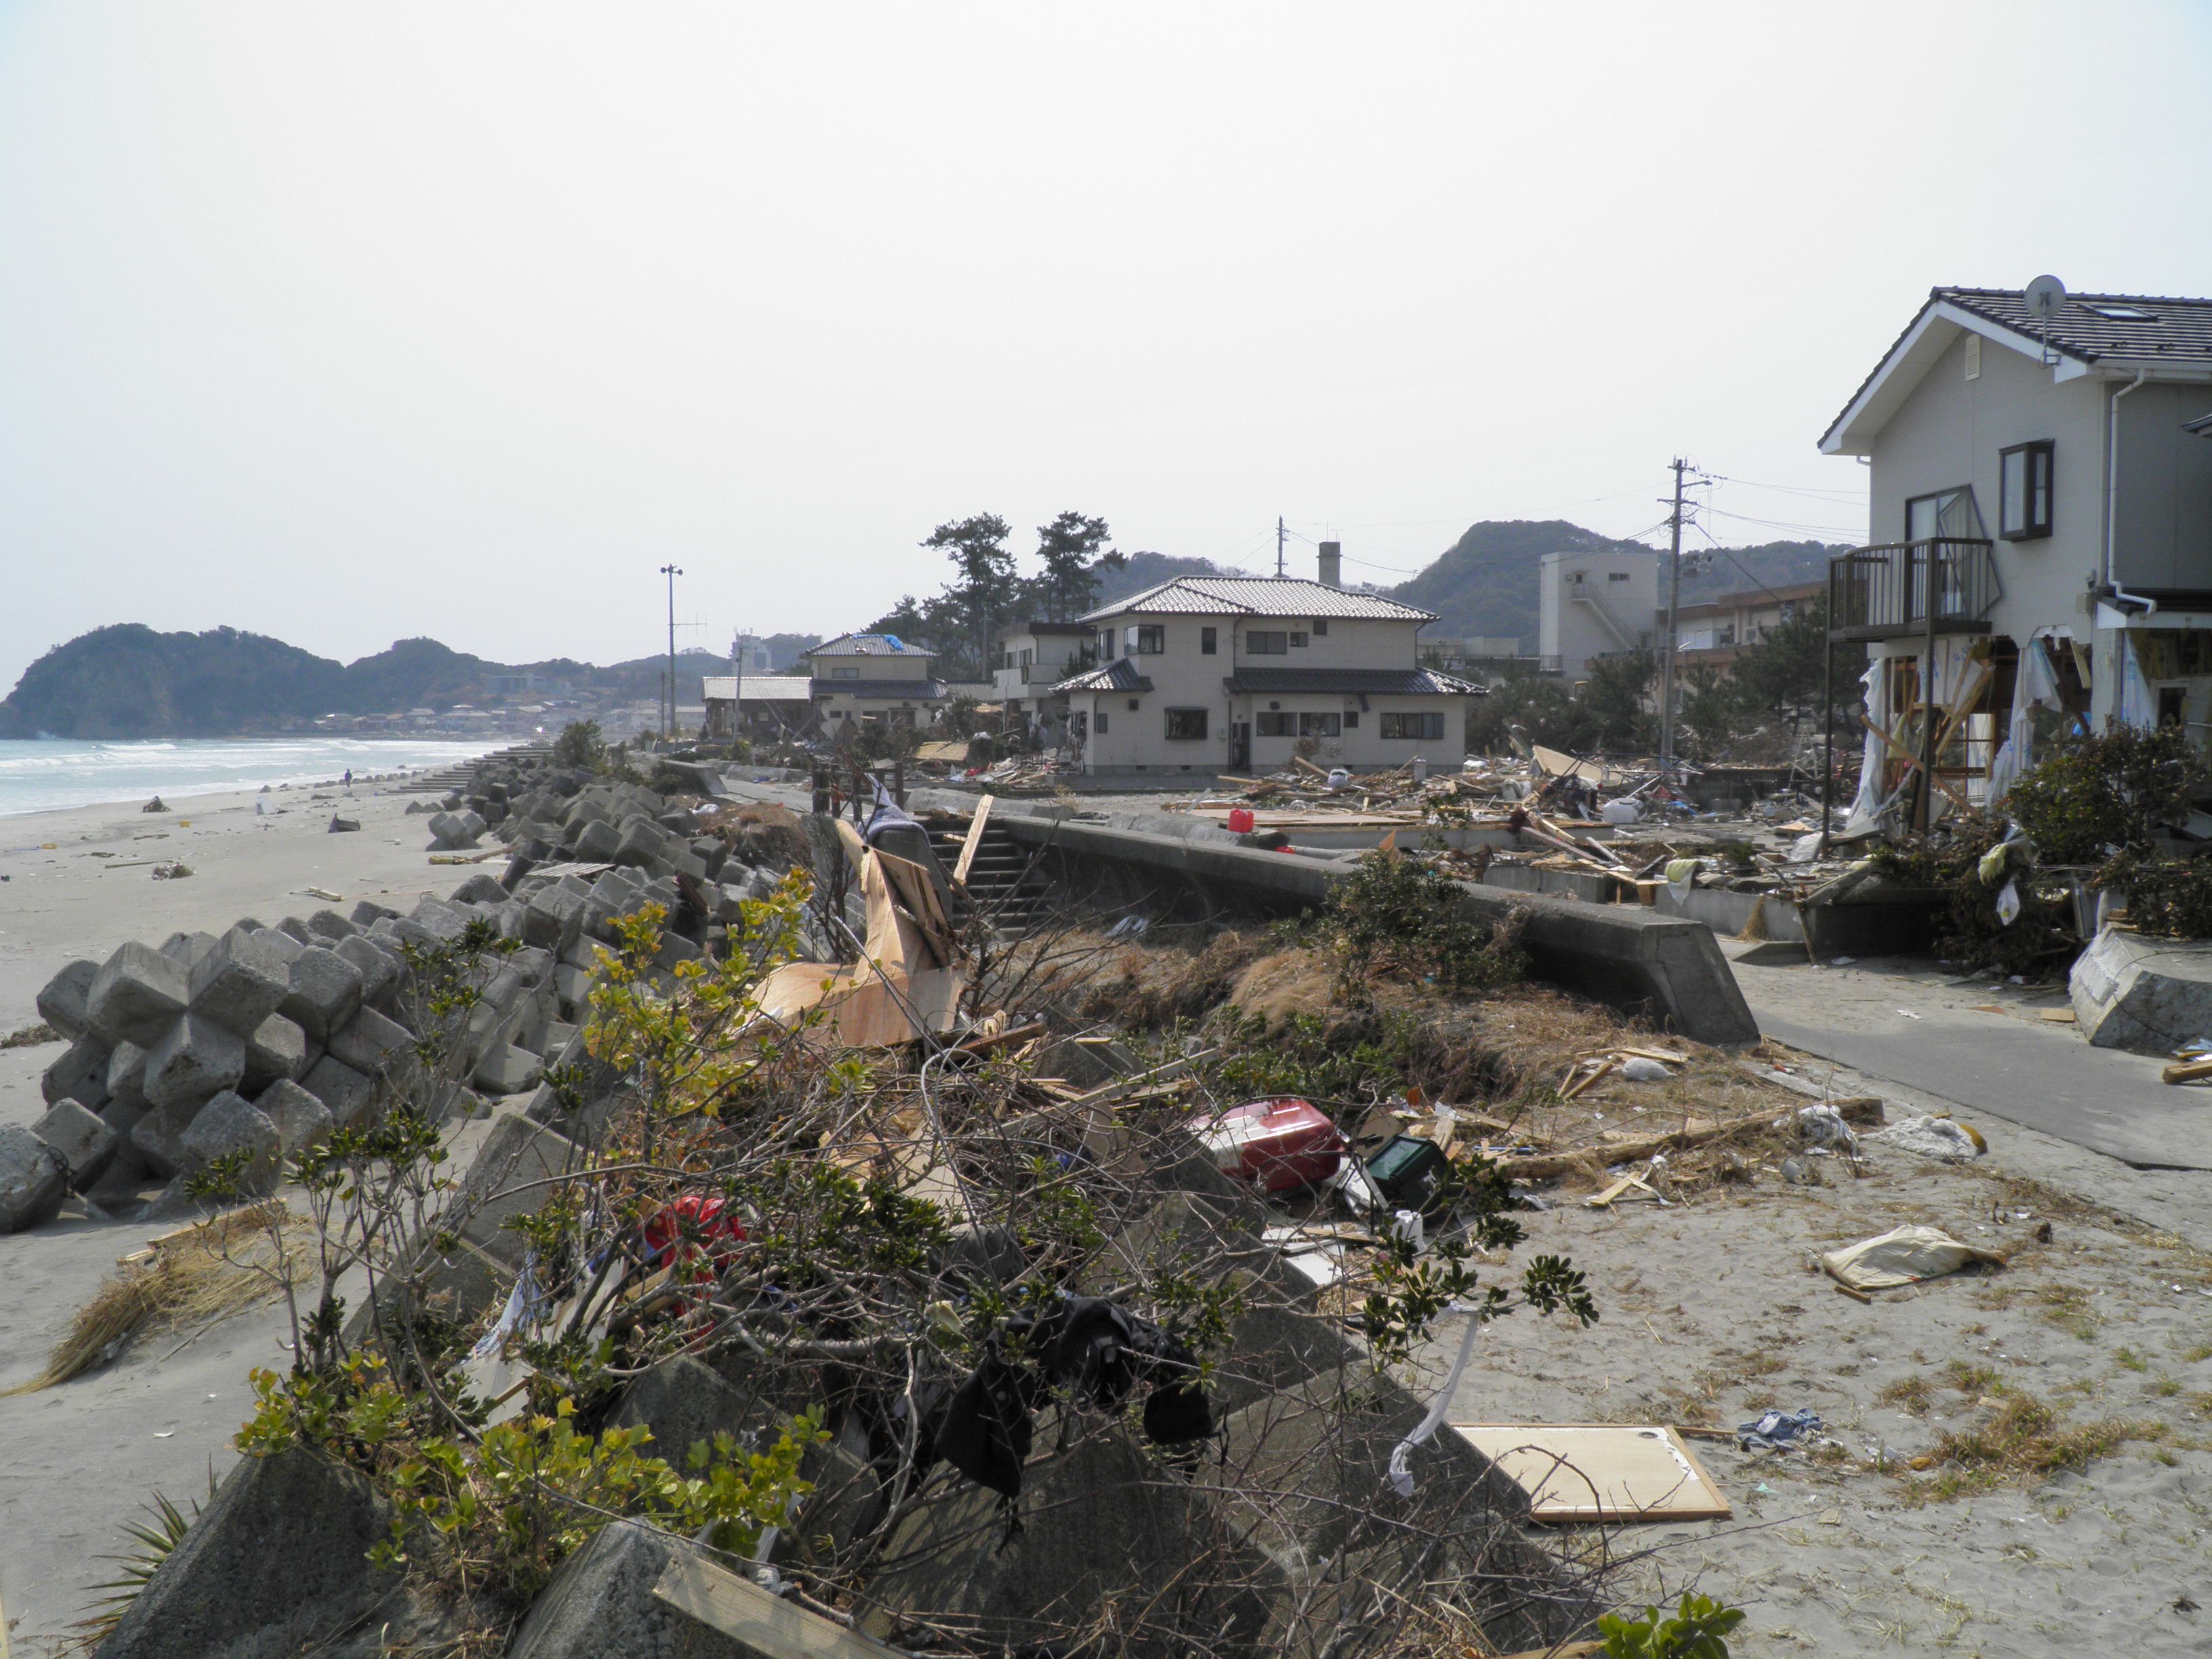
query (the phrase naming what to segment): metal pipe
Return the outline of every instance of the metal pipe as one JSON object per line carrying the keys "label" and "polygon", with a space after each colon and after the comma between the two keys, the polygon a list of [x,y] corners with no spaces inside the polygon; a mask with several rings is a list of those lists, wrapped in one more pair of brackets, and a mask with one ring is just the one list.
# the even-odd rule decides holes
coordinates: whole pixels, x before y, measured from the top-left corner
{"label": "metal pipe", "polygon": [[2140,387],[2148,377],[2148,369],[2139,369],[2128,385],[2115,390],[2107,403],[2107,469],[2106,483],[2106,504],[2105,543],[2106,584],[2116,598],[2128,603],[2142,605],[2146,614],[2156,613],[2158,602],[2148,597],[2128,593],[2116,580],[2116,562],[2118,434],[2118,405],[2121,399]]}

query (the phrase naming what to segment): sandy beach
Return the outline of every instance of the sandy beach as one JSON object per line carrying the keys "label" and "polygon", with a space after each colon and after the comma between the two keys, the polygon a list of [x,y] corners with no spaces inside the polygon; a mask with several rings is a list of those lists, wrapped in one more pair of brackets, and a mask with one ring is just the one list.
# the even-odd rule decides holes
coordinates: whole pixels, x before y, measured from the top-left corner
{"label": "sandy beach", "polygon": [[[145,814],[135,802],[0,819],[0,1035],[33,1024],[38,988],[70,958],[103,959],[126,939],[157,943],[176,930],[220,932],[244,915],[270,922],[370,896],[404,909],[422,893],[449,893],[471,871],[429,863],[422,818],[405,813],[418,795],[400,780],[179,799],[170,814]],[[252,1409],[248,1370],[287,1364],[282,1305],[263,1305],[187,1340],[184,1334],[136,1343],[119,1362],[56,1389],[0,1401],[0,1592],[15,1655],[50,1653],[117,1567],[100,1557],[126,1547],[122,1530],[158,1490],[187,1511],[235,1457],[229,1439]],[[0,1241],[0,1390],[28,1380],[74,1315],[125,1255],[167,1226],[100,1218],[73,1202],[58,1221]],[[63,1050],[49,1044],[0,1050],[0,1123],[31,1123],[45,1110],[38,1076]],[[180,860],[193,872],[185,878],[154,880],[154,864]],[[333,812],[362,823],[358,833],[329,833]]]}

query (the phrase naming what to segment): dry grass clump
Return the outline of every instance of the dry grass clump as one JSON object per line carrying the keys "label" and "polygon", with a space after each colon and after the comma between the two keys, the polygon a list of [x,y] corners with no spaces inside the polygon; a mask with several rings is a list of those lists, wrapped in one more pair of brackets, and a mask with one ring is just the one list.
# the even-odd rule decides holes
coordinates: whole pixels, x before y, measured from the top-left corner
{"label": "dry grass clump", "polygon": [[1984,1492],[2002,1485],[2031,1484],[2063,1470],[2081,1468],[2131,1441],[2155,1441],[2166,1437],[2166,1427],[2155,1422],[2117,1419],[2070,1425],[2060,1412],[2027,1394],[2008,1395],[1988,1419],[1974,1428],[1942,1433],[1931,1456],[1940,1472],[1935,1480],[1916,1490],[1924,1501],[1942,1501]]}
{"label": "dry grass clump", "polygon": [[135,1260],[125,1257],[122,1272],[109,1279],[77,1315],[37,1377],[6,1393],[26,1394],[59,1385],[112,1358],[131,1339],[150,1331],[199,1328],[275,1297],[301,1270],[292,1237],[307,1232],[308,1223],[274,1199],[229,1212],[165,1236]]}
{"label": "dry grass clump", "polygon": [[0,1051],[40,1046],[64,1041],[62,1034],[49,1024],[42,1022],[0,1036]]}

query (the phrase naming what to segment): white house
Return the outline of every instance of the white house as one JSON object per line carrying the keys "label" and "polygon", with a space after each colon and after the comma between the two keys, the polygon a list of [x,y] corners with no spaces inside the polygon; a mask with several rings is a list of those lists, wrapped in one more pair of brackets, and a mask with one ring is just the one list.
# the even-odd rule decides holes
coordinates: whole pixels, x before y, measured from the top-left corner
{"label": "white house", "polygon": [[1091,623],[1032,621],[1010,626],[1000,634],[1000,648],[994,674],[994,695],[1003,706],[1010,730],[1033,726],[1050,742],[1056,741],[1066,727],[1066,698],[1055,689],[1060,683],[1097,663],[1097,629]]}
{"label": "white house", "polygon": [[811,696],[825,734],[835,740],[845,722],[874,720],[893,726],[926,726],[947,697],[947,687],[933,673],[935,654],[930,647],[890,635],[850,634],[824,641],[802,654],[811,683]]}
{"label": "white house", "polygon": [[1063,680],[1055,690],[1066,697],[1069,735],[1086,771],[1267,772],[1288,765],[1294,752],[1309,752],[1316,763],[1368,769],[1424,757],[1435,765],[1457,766],[1465,756],[1465,702],[1480,689],[1418,665],[1419,632],[1435,615],[1375,594],[1346,592],[1338,583],[1333,547],[1324,544],[1321,579],[1180,577],[1092,612],[1081,620],[1095,631],[1099,666]]}
{"label": "white house", "polygon": [[705,676],[702,680],[707,738],[722,741],[738,735],[792,739],[811,734],[814,720],[812,683],[808,677],[747,673],[741,676]]}
{"label": "white house", "polygon": [[[1939,746],[1937,778],[1970,799],[1996,796],[2058,727],[2179,722],[2202,740],[2212,728],[2212,300],[2064,294],[2051,283],[2047,309],[2024,290],[1936,288],[1821,438],[1821,451],[1868,462],[1874,544],[1834,560],[1828,589],[1832,637],[1867,641],[1876,662],[1866,682],[1870,715],[1895,741],[1869,738],[1865,806],[1896,794],[1931,734]],[[1926,720],[1930,686],[1940,719]]]}
{"label": "white house", "polygon": [[1555,672],[1571,680],[1584,678],[1594,658],[1651,648],[1658,629],[1660,556],[1656,553],[1580,550],[1545,554],[1540,561],[1540,665],[1547,672]]}

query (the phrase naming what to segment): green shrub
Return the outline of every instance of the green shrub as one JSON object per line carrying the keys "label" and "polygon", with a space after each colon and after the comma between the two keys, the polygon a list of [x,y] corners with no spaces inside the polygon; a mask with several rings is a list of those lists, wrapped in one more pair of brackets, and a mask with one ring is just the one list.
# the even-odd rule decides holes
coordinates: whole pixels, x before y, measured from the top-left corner
{"label": "green shrub", "polygon": [[1603,1659],[1727,1659],[1729,1650],[1723,1638],[1745,1619],[1744,1612],[1695,1593],[1686,1593],[1676,1613],[1663,1613],[1657,1607],[1647,1607],[1642,1616],[1605,1615],[1599,1620]]}
{"label": "green shrub", "polygon": [[557,765],[575,769],[596,772],[605,763],[605,749],[599,724],[592,720],[571,721],[564,726],[553,748],[553,759]]}
{"label": "green shrub", "polygon": [[1347,994],[1358,996],[1371,975],[1391,973],[1431,982],[1447,996],[1463,997],[1520,980],[1526,973],[1526,957],[1518,947],[1519,924],[1510,921],[1488,929],[1462,914],[1459,884],[1426,864],[1379,848],[1359,860],[1350,878],[1336,885],[1324,918],[1338,953],[1340,975]]}
{"label": "green shrub", "polygon": [[2045,865],[2099,865],[2118,850],[2148,850],[2160,827],[2185,818],[2196,795],[2212,788],[2212,770],[2179,725],[2148,730],[2114,726],[2102,734],[2068,741],[2014,783],[2003,806],[2034,844],[2038,858]]}

